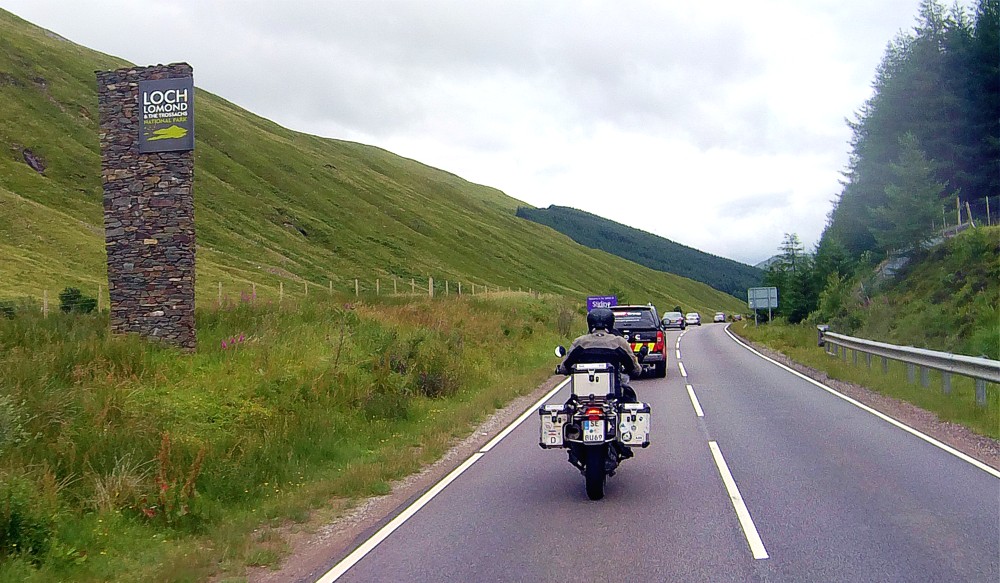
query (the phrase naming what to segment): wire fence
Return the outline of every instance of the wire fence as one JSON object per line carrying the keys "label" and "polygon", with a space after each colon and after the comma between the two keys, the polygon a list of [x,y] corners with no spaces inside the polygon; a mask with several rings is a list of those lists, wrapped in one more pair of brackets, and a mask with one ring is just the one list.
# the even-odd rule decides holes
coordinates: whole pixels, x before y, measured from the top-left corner
{"label": "wire fence", "polygon": [[[535,289],[446,279],[424,278],[377,277],[372,279],[354,278],[327,281],[326,285],[308,280],[280,280],[266,283],[245,279],[218,280],[208,286],[198,285],[195,295],[203,300],[199,305],[205,306],[204,299],[207,293],[211,298],[213,307],[222,308],[238,304],[275,302],[279,304],[289,303],[312,297],[352,297],[360,299],[381,297],[442,298],[469,296],[493,298],[518,294],[539,297],[541,292]],[[96,300],[92,307],[99,312],[109,310],[110,294],[107,286],[99,284],[92,290],[86,286],[69,286],[59,291],[46,289],[30,290],[19,295],[16,300],[0,298],[0,309],[5,305],[37,306],[45,317],[55,310],[69,311],[59,296],[69,289],[78,289],[81,297]]]}

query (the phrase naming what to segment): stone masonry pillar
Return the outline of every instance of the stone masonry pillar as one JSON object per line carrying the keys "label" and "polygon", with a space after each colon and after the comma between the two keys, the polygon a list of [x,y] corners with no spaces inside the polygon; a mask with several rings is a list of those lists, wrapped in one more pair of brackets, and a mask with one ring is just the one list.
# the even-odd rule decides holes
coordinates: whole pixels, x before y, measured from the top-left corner
{"label": "stone masonry pillar", "polygon": [[[194,150],[140,153],[140,136],[145,112],[139,102],[139,82],[192,77],[192,68],[185,63],[145,67],[132,67],[109,71],[97,71],[104,214],[110,301],[110,326],[113,333],[134,333],[191,351],[196,348],[194,311],[195,263],[195,237],[193,191]],[[172,138],[184,130],[174,125],[154,139]],[[166,114],[156,114],[169,124],[183,118],[165,119]],[[193,116],[193,88],[189,97],[192,107],[187,114]],[[189,125],[191,141],[193,145],[193,125]]]}

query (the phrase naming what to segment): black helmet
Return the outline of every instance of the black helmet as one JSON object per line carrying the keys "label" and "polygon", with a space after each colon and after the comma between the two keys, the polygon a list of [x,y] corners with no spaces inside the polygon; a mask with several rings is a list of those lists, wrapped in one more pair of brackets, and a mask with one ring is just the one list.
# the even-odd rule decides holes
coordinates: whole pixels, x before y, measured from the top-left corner
{"label": "black helmet", "polygon": [[597,329],[604,329],[610,331],[614,327],[615,319],[614,313],[609,308],[596,308],[588,313],[587,320],[590,333]]}

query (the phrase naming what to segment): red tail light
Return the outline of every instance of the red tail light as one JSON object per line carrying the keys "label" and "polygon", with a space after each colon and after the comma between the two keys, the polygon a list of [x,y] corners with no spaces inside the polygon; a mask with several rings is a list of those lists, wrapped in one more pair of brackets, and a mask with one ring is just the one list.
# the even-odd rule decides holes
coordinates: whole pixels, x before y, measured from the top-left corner
{"label": "red tail light", "polygon": [[586,409],[585,414],[590,421],[595,421],[600,420],[603,414],[603,409],[596,407],[590,407]]}
{"label": "red tail light", "polygon": [[657,331],[656,340],[653,352],[664,352],[664,333],[661,331]]}

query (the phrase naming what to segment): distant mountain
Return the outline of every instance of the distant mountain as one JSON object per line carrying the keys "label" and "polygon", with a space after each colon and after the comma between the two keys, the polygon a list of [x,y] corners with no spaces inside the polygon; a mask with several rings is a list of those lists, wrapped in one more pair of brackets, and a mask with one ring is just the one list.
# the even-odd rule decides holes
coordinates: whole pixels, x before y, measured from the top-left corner
{"label": "distant mountain", "polygon": [[741,299],[745,298],[747,289],[761,285],[763,273],[760,269],[694,249],[655,235],[577,209],[552,205],[544,209],[522,206],[517,209],[517,216],[552,228],[566,235],[578,243],[592,248],[599,249],[653,269],[678,275],[702,282],[716,289]]}
{"label": "distant mountain", "polygon": [[763,271],[768,269],[767,268],[779,259],[779,255],[775,255],[758,263],[754,265],[755,268]]}

